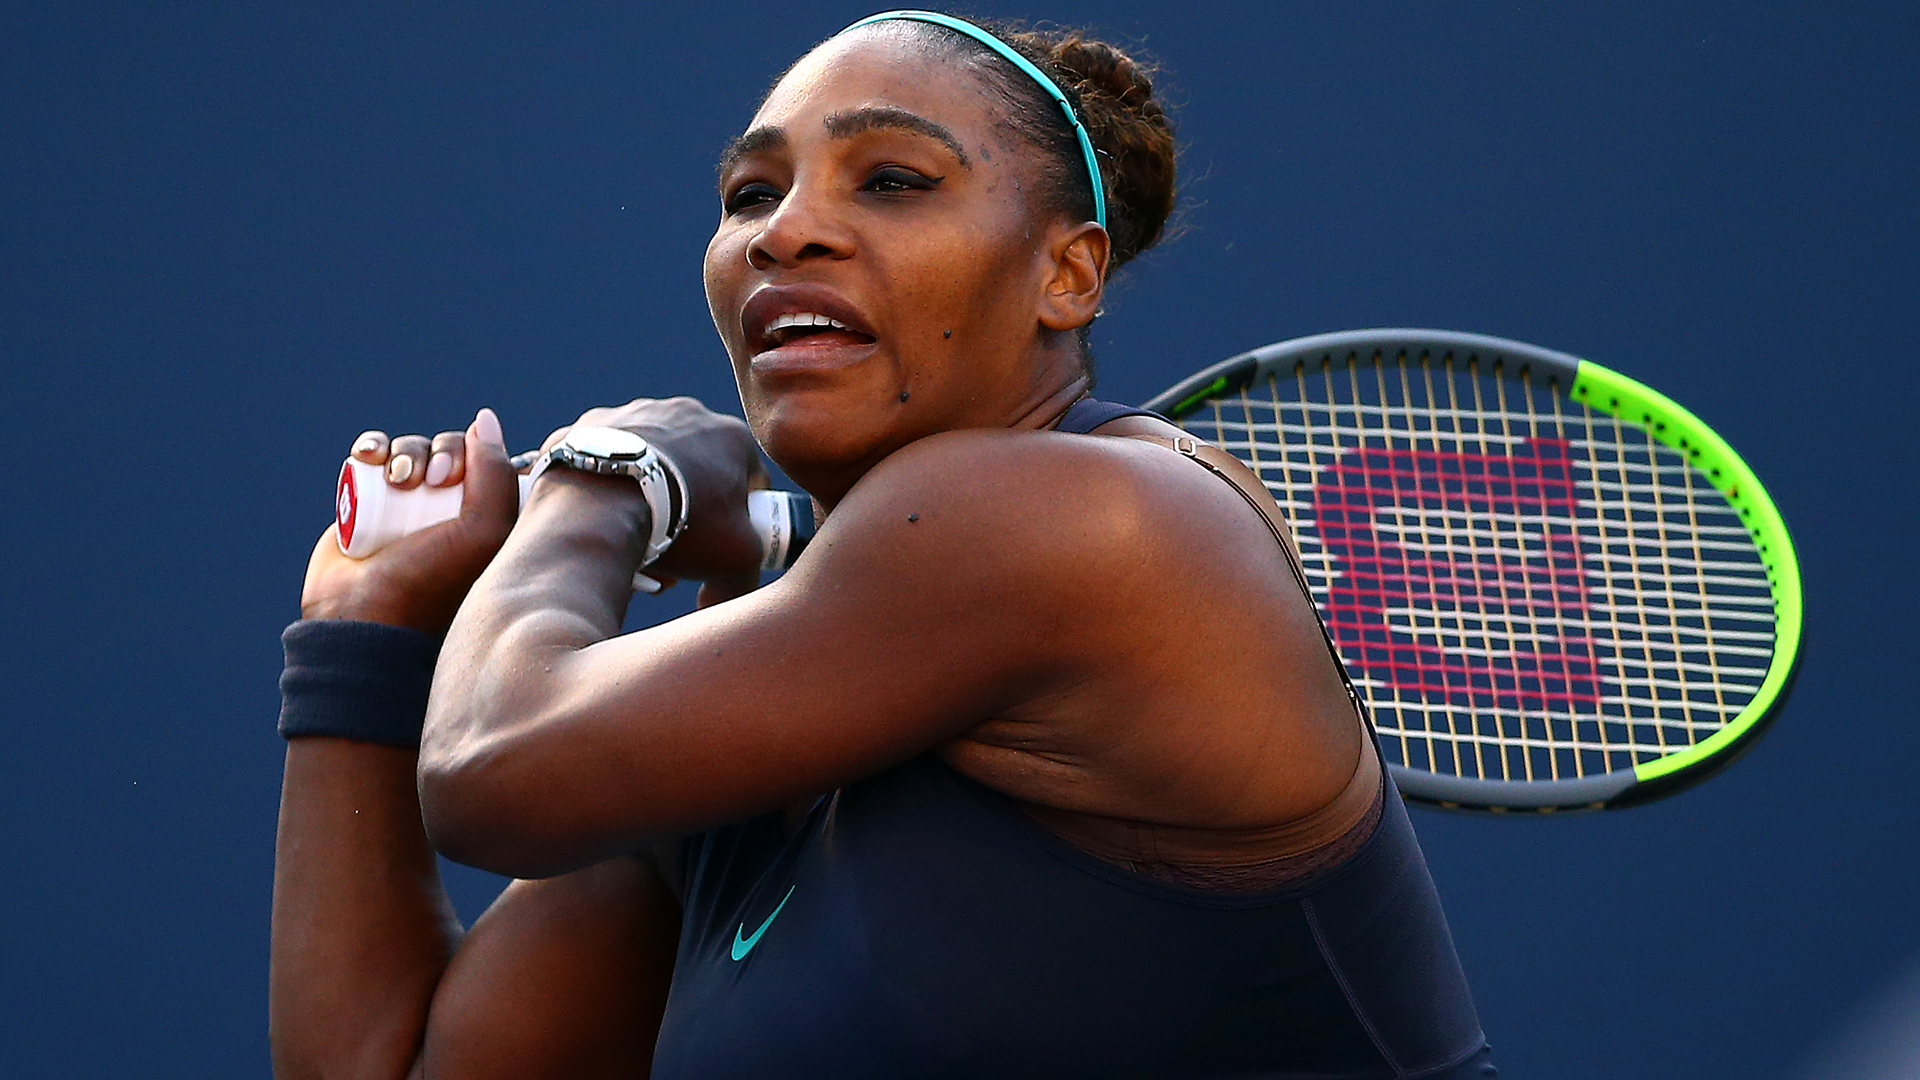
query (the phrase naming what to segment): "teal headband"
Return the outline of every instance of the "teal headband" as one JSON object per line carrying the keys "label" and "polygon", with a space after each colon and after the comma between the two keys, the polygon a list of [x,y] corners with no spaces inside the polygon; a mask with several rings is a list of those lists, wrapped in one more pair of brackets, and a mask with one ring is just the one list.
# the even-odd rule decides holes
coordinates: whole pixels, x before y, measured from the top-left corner
{"label": "teal headband", "polygon": [[924,10],[895,10],[872,15],[849,25],[841,33],[879,22],[897,20],[925,22],[959,32],[983,44],[1031,78],[1060,106],[1077,137],[1092,187],[1095,221],[1105,229],[1107,222],[1104,186],[1094,147],[1089,134],[1068,98],[1057,84],[1029,60],[988,31],[967,21],[943,14]]}

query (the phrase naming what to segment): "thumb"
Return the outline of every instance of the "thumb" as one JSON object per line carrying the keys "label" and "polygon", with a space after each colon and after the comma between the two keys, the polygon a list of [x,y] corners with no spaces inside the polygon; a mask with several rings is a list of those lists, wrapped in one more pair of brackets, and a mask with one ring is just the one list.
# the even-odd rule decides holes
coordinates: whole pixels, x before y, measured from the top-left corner
{"label": "thumb", "polygon": [[490,408],[481,408],[465,434],[466,471],[460,518],[482,524],[503,537],[517,517],[520,499],[518,476],[509,459],[499,418]]}

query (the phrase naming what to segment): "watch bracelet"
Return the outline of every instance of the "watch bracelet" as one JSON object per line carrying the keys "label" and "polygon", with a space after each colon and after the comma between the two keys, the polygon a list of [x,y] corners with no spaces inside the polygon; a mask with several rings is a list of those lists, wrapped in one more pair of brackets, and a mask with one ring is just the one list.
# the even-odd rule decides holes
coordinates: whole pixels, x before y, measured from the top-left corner
{"label": "watch bracelet", "polygon": [[640,566],[642,570],[654,563],[683,532],[689,516],[690,500],[684,476],[671,459],[641,435],[646,451],[629,463],[584,452],[567,444],[565,439],[546,451],[532,464],[531,475],[535,481],[555,464],[594,475],[629,477],[635,481],[649,510],[648,538]]}

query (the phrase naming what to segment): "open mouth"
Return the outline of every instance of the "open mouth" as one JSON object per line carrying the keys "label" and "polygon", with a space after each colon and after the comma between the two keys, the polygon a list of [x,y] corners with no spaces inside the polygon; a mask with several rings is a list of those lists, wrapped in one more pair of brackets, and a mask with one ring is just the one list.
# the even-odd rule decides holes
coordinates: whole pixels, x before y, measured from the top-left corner
{"label": "open mouth", "polygon": [[835,289],[819,283],[807,282],[760,287],[747,299],[741,311],[740,324],[750,357],[772,351],[821,350],[821,360],[829,350],[861,349],[876,344],[877,336],[857,307]]}
{"label": "open mouth", "polygon": [[794,312],[780,315],[767,324],[760,335],[766,349],[779,348],[795,344],[813,347],[872,344],[875,340],[873,336],[857,330],[830,316],[815,312]]}

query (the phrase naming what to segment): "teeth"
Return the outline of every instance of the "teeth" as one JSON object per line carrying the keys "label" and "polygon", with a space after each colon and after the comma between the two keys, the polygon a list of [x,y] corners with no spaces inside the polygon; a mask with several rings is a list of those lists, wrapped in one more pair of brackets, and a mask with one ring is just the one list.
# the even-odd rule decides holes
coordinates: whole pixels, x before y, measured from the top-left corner
{"label": "teeth", "polygon": [[769,335],[791,327],[810,327],[817,326],[844,330],[849,329],[843,323],[822,314],[807,312],[800,312],[779,316],[767,325],[763,333]]}

